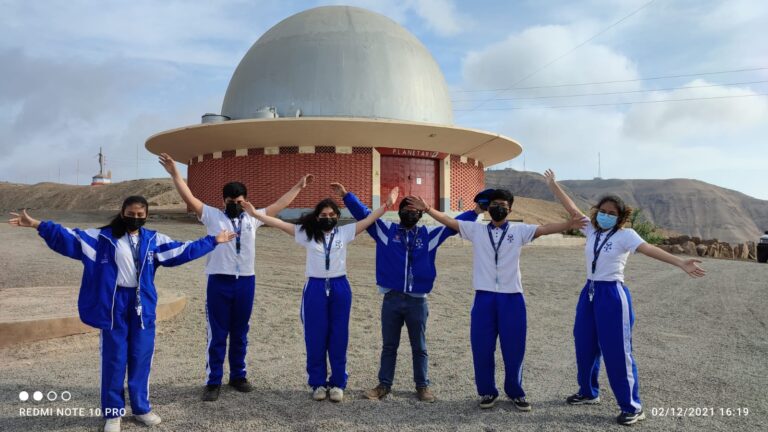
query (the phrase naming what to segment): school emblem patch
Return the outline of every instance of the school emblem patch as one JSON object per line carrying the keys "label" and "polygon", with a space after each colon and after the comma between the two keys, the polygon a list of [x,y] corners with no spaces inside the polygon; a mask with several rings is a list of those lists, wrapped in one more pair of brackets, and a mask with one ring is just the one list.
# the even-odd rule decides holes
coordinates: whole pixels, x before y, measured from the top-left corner
{"label": "school emblem patch", "polygon": [[610,241],[606,243],[603,248],[603,252],[609,252],[612,248],[612,241],[611,243]]}
{"label": "school emblem patch", "polygon": [[511,233],[510,232],[507,236],[507,241],[508,243],[512,243],[514,240],[514,235]]}

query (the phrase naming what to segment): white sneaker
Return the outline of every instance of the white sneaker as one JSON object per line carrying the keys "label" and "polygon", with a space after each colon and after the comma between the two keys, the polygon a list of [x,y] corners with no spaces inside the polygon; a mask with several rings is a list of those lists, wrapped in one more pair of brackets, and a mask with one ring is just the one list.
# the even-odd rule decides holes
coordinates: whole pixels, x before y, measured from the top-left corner
{"label": "white sneaker", "polygon": [[316,387],[313,391],[312,396],[315,401],[320,401],[325,400],[327,395],[327,391],[326,387],[322,386],[318,386],[320,387]]}
{"label": "white sneaker", "polygon": [[140,422],[147,426],[152,426],[161,423],[161,419],[158,415],[151,411],[147,413],[140,415],[135,415],[135,418]]}
{"label": "white sneaker", "polygon": [[330,400],[333,402],[342,402],[344,393],[342,389],[337,387],[332,387],[329,391]]}
{"label": "white sneaker", "polygon": [[121,420],[120,416],[115,418],[110,418],[106,419],[103,429],[104,432],[120,432],[121,430]]}

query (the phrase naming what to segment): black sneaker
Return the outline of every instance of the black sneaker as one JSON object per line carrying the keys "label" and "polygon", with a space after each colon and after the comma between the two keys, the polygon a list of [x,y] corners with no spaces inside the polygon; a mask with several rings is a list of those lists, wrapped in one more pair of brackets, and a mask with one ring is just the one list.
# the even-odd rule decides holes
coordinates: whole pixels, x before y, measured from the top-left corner
{"label": "black sneaker", "polygon": [[254,388],[248,381],[245,377],[241,378],[230,379],[228,385],[236,389],[237,391],[246,393],[254,390]]}
{"label": "black sneaker", "polygon": [[493,407],[498,397],[497,395],[482,395],[479,403],[479,407],[482,409],[489,409]]}
{"label": "black sneaker", "polygon": [[515,408],[521,411],[531,411],[532,408],[530,403],[525,400],[525,397],[520,397],[516,398],[511,399],[513,404],[514,404]]}
{"label": "black sneaker", "polygon": [[577,393],[570,396],[566,399],[566,403],[570,405],[592,405],[600,403],[600,399],[599,395],[594,398],[588,398]]}
{"label": "black sneaker", "polygon": [[640,411],[635,413],[622,412],[616,419],[618,424],[623,425],[631,425],[637,422],[645,419],[644,411]]}
{"label": "black sneaker", "polygon": [[206,385],[203,392],[202,399],[204,401],[216,401],[219,397],[221,385]]}

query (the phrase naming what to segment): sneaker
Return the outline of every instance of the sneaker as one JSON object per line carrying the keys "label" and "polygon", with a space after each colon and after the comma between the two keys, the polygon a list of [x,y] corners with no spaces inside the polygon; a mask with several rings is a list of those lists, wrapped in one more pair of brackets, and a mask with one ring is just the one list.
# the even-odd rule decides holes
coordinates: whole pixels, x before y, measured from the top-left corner
{"label": "sneaker", "polygon": [[423,402],[434,402],[436,399],[434,395],[430,390],[429,387],[417,387],[416,392],[417,390],[417,394],[418,400],[419,400]]}
{"label": "sneaker", "polygon": [[530,403],[526,401],[525,397],[520,397],[516,398],[512,398],[512,402],[517,410],[521,411],[531,411],[532,408]]}
{"label": "sneaker", "polygon": [[241,378],[230,379],[228,385],[235,388],[237,391],[246,393],[251,392],[255,389],[248,381],[245,377]]}
{"label": "sneaker", "polygon": [[570,405],[592,405],[600,403],[600,399],[599,395],[594,398],[588,398],[577,393],[570,396],[566,399],[566,403]]}
{"label": "sneaker", "polygon": [[105,423],[103,429],[104,432],[120,432],[121,430],[121,420],[120,416],[115,418],[111,418],[105,419]]}
{"label": "sneaker", "polygon": [[329,397],[332,402],[342,402],[344,393],[342,388],[337,387],[331,387],[329,391]]}
{"label": "sneaker", "polygon": [[161,419],[158,415],[151,411],[141,415],[135,415],[134,417],[140,422],[147,426],[153,426],[161,423]]}
{"label": "sneaker", "polygon": [[622,412],[616,419],[618,424],[623,425],[631,425],[637,422],[645,419],[644,411],[640,411],[635,413]]}
{"label": "sneaker", "polygon": [[383,398],[391,392],[391,388],[382,384],[378,384],[375,388],[365,391],[364,395],[367,399],[374,400],[379,400]]}
{"label": "sneaker", "polygon": [[221,385],[206,385],[203,391],[202,400],[205,401],[216,401],[219,397]]}
{"label": "sneaker", "polygon": [[479,403],[479,407],[482,409],[489,409],[493,407],[498,397],[497,395],[483,395],[485,396],[481,396],[481,399]]}
{"label": "sneaker", "polygon": [[327,391],[326,387],[322,386],[318,386],[313,389],[313,391],[312,396],[315,401],[321,401],[325,400],[327,395]]}

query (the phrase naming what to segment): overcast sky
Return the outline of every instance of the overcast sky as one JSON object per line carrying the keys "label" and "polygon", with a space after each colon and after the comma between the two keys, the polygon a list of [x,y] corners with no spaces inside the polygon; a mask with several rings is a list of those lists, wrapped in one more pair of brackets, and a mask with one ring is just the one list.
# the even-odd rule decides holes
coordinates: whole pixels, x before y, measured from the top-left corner
{"label": "overcast sky", "polygon": [[587,0],[473,1],[429,0],[271,1],[56,1],[0,0],[0,147],[0,181],[32,183],[43,181],[86,184],[98,169],[96,154],[102,145],[115,180],[166,176],[153,155],[144,149],[144,141],[154,133],[199,122],[203,112],[219,112],[227,84],[242,56],[267,29],[290,15],[323,4],[357,5],[387,15],[416,35],[435,56],[450,86],[456,125],[502,133],[522,143],[524,155],[499,166],[540,172],[552,167],[561,179],[588,179],[597,176],[600,152],[603,178],[694,178],[768,200],[768,2],[763,0]]}

